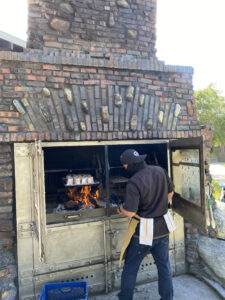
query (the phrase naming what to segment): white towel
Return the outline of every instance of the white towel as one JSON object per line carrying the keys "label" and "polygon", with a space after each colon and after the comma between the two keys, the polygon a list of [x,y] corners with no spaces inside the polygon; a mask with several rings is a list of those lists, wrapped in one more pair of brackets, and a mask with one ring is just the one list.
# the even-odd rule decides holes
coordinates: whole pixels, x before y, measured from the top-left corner
{"label": "white towel", "polygon": [[139,239],[139,243],[142,244],[152,246],[153,236],[154,219],[152,218],[141,218],[140,221],[140,228]]}
{"label": "white towel", "polygon": [[173,232],[176,228],[176,226],[172,217],[169,211],[168,210],[167,214],[163,215],[164,218],[168,228],[169,232]]}

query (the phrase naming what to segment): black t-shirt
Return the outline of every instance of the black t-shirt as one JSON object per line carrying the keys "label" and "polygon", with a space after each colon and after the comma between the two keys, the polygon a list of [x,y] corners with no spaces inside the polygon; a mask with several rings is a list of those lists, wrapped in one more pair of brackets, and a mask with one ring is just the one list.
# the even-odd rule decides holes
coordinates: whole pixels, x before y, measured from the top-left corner
{"label": "black t-shirt", "polygon": [[[140,217],[149,218],[154,218],[154,238],[169,233],[163,216],[168,210],[168,193],[173,192],[173,183],[169,178],[165,170],[158,166],[149,166],[147,165],[139,171],[134,174],[129,180],[126,187],[125,200],[123,205],[124,209],[128,211],[137,213]],[[138,232],[138,228],[136,232]]]}

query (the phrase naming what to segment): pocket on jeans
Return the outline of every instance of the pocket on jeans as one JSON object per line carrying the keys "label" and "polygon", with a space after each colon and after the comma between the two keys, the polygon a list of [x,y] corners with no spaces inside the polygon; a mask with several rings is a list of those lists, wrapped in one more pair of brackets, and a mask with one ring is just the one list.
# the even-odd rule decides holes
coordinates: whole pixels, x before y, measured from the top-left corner
{"label": "pocket on jeans", "polygon": [[160,239],[161,241],[160,240],[161,243],[166,245],[169,244],[169,236],[165,236],[167,237],[164,237]]}
{"label": "pocket on jeans", "polygon": [[140,244],[139,241],[139,237],[135,237],[137,236],[133,237],[132,236],[132,241],[135,246],[140,249],[142,249],[147,245]]}

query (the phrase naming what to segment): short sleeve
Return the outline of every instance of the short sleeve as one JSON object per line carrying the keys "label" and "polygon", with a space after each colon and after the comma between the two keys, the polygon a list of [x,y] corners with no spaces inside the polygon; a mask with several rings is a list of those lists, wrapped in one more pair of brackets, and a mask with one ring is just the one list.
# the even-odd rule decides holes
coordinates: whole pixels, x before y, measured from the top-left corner
{"label": "short sleeve", "polygon": [[136,185],[137,184],[131,183],[133,182],[128,182],[126,188],[125,196],[125,200],[123,206],[124,209],[130,212],[135,212],[135,214],[138,210],[139,202],[140,198],[140,194]]}

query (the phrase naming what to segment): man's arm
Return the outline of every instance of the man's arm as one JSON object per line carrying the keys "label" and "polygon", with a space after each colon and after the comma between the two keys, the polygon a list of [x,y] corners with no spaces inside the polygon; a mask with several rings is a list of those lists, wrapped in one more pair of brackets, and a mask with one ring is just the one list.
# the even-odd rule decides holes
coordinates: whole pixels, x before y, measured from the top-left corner
{"label": "man's arm", "polygon": [[126,217],[132,218],[136,213],[135,212],[131,212],[124,209],[122,205],[120,205],[117,209],[117,213],[121,215],[128,216]]}
{"label": "man's arm", "polygon": [[169,204],[172,200],[172,198],[174,194],[173,190],[172,192],[168,193],[168,202]]}

